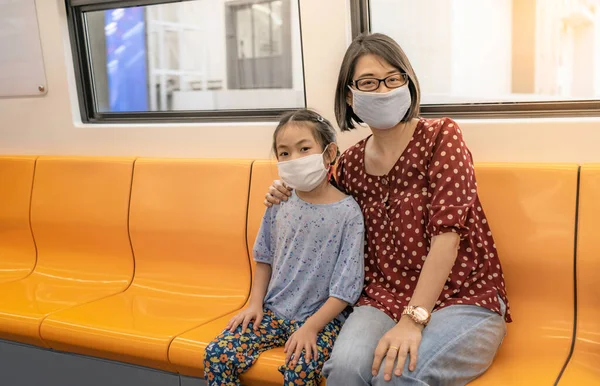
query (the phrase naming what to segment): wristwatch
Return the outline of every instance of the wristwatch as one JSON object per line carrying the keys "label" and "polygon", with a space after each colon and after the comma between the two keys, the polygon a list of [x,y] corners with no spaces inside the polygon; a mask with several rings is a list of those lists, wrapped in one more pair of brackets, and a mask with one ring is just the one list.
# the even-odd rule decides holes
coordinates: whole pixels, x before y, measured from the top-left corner
{"label": "wristwatch", "polygon": [[423,307],[419,306],[405,306],[402,315],[406,315],[410,317],[415,323],[425,326],[429,323],[431,316],[430,312]]}

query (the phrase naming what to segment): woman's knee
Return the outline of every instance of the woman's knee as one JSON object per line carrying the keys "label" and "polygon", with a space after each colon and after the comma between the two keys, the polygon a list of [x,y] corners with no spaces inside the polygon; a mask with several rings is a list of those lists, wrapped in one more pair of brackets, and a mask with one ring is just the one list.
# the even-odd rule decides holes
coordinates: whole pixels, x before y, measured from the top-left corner
{"label": "woman's knee", "polygon": [[403,373],[401,377],[392,376],[392,381],[387,383],[384,379],[383,364],[378,374],[373,380],[373,386],[384,385],[388,386],[437,385],[441,386],[465,384],[484,373],[491,364],[506,332],[506,326],[502,317],[490,311],[472,306],[453,306],[440,311],[424,331],[420,347],[416,369],[412,373],[408,369],[407,362],[403,366]]}
{"label": "woman's knee", "polygon": [[325,364],[323,370],[323,375],[327,378],[329,383],[333,385],[369,385],[372,377],[371,370],[373,359],[373,353],[362,350],[343,351],[334,349],[331,358]]}
{"label": "woman's knee", "polygon": [[394,321],[380,310],[367,306],[356,308],[343,327],[339,336],[335,343],[331,357],[325,364],[323,373],[331,385],[369,385],[372,378],[372,368],[374,352],[379,341],[386,332],[395,325]]}
{"label": "woman's knee", "polygon": [[438,385],[438,383],[427,383],[427,380],[423,379],[418,375],[407,370],[405,370],[401,376],[397,376],[392,374],[392,378],[390,381],[386,381],[384,377],[384,373],[382,369],[373,379],[372,384],[374,386],[429,386]]}

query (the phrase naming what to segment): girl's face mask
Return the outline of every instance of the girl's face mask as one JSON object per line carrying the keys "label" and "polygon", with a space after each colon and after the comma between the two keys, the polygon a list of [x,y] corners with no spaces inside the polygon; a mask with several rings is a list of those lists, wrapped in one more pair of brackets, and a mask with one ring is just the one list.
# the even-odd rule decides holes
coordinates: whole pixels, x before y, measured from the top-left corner
{"label": "girl's face mask", "polygon": [[289,186],[299,191],[308,192],[314,189],[326,178],[328,171],[324,164],[324,155],[329,144],[321,154],[315,154],[288,161],[279,162],[277,163],[280,178]]}

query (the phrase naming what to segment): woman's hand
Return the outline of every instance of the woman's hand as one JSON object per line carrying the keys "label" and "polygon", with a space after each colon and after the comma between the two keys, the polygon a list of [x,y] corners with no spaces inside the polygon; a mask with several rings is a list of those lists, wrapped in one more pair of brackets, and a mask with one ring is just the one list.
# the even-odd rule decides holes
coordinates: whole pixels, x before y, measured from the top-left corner
{"label": "woman's hand", "polygon": [[265,197],[264,205],[268,207],[275,205],[280,204],[281,201],[286,201],[291,194],[292,188],[286,185],[283,181],[275,180],[272,186],[269,187],[269,190]]}
{"label": "woman's hand", "polygon": [[392,377],[392,371],[396,360],[398,358],[394,373],[397,376],[401,376],[408,355],[410,355],[409,371],[414,371],[416,367],[418,355],[418,351],[422,336],[422,332],[423,326],[417,324],[408,317],[403,316],[398,324],[388,331],[381,339],[375,351],[373,366],[372,370],[373,376],[377,375],[380,369],[382,363],[385,357],[384,376],[384,380],[390,381]]}
{"label": "woman's hand", "polygon": [[236,328],[242,323],[242,333],[245,332],[250,322],[254,321],[253,327],[254,331],[257,331],[263,318],[263,310],[261,306],[251,304],[248,308],[244,309],[230,320],[226,327],[231,333],[235,332]]}
{"label": "woman's hand", "polygon": [[312,358],[316,358],[318,354],[317,347],[317,337],[318,331],[316,331],[306,324],[292,334],[286,343],[284,350],[286,354],[285,363],[291,368],[295,367],[301,354],[303,349],[305,350],[305,359],[308,363]]}

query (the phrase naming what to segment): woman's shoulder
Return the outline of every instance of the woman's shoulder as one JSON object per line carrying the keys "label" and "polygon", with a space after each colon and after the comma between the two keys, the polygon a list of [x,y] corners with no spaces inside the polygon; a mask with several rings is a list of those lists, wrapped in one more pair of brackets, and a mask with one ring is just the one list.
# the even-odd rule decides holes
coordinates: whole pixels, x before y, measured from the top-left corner
{"label": "woman's shoulder", "polygon": [[340,156],[338,162],[345,162],[354,159],[358,159],[360,155],[364,152],[364,148],[367,140],[370,136],[370,135],[355,144],[346,149]]}
{"label": "woman's shoulder", "polygon": [[348,192],[348,186],[345,186],[347,182],[345,178],[349,170],[357,170],[362,167],[362,161],[364,157],[364,146],[368,137],[364,139],[346,149],[338,158],[336,162],[333,166],[330,174],[333,178],[334,186],[340,190]]}
{"label": "woman's shoulder", "polygon": [[452,141],[457,141],[462,142],[462,132],[457,122],[448,117],[442,117],[440,118],[421,118],[420,123],[421,128],[419,131],[420,135],[431,147],[441,142]]}
{"label": "woman's shoulder", "polygon": [[460,128],[457,122],[451,118],[447,117],[441,117],[437,118],[420,118],[420,124],[424,127],[426,132],[433,132],[437,134],[441,132],[444,134],[448,134],[450,132],[460,132]]}
{"label": "woman's shoulder", "polygon": [[458,123],[453,119],[449,117],[444,117],[428,118],[420,117],[419,120],[419,125],[425,127],[429,130],[434,130],[442,128],[451,127],[459,127]]}

